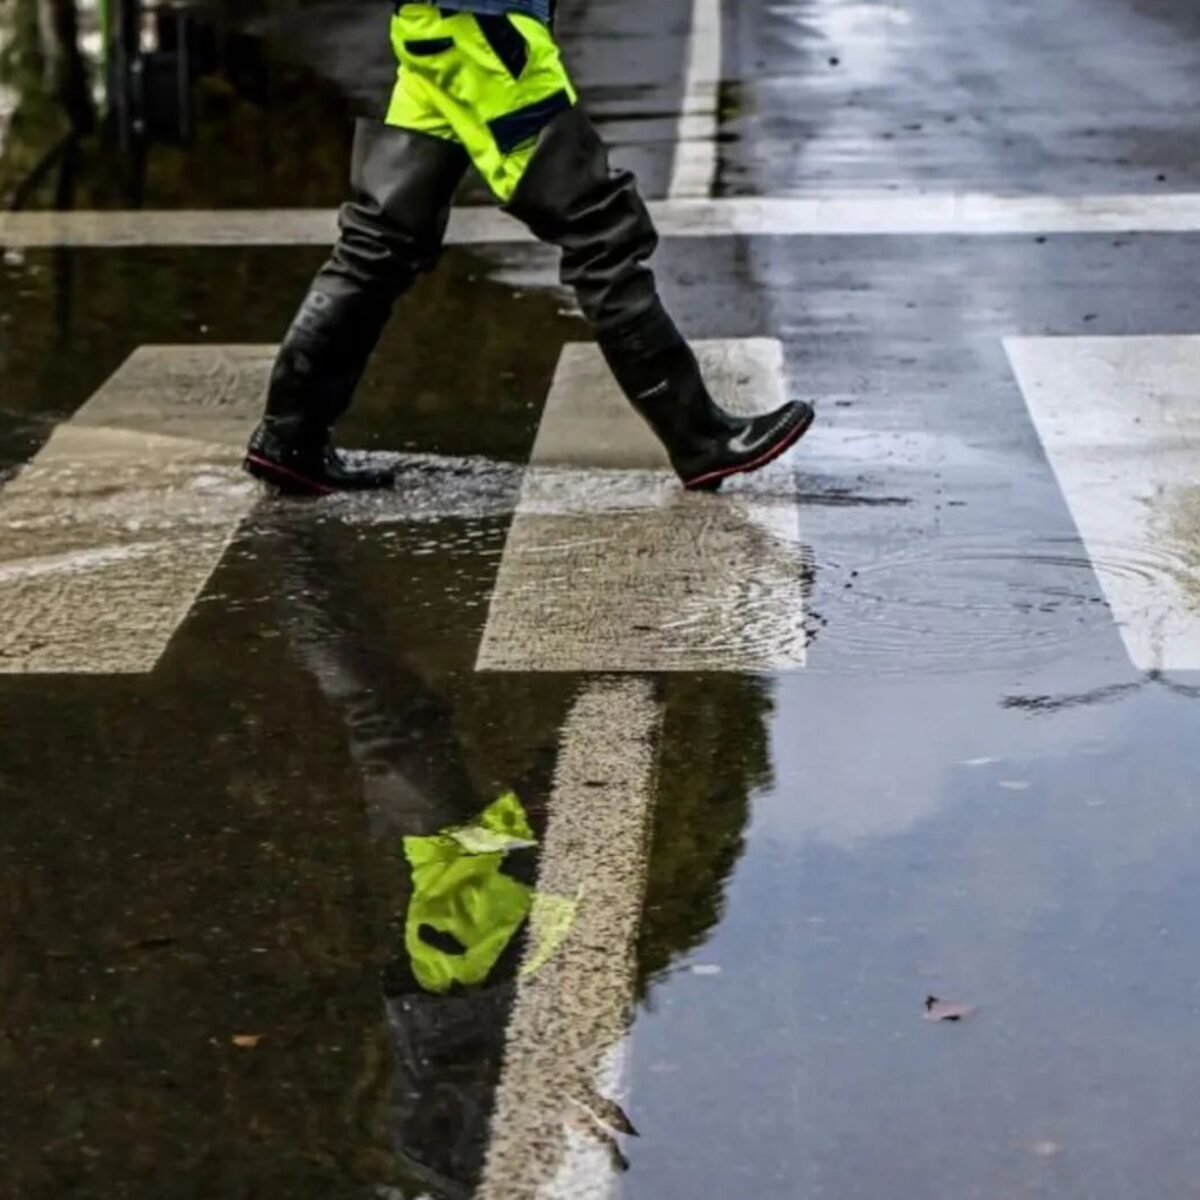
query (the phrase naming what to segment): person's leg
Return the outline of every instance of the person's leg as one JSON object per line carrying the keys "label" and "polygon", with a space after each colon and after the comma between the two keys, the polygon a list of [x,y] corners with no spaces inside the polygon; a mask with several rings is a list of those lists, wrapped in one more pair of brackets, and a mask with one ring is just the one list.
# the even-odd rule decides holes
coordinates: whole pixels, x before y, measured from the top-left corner
{"label": "person's leg", "polygon": [[606,147],[583,111],[576,107],[559,115],[544,129],[507,209],[525,222],[540,239],[562,248],[562,280],[574,288],[582,310],[594,325],[598,343],[623,392],[662,441],[681,480],[689,489],[714,490],[729,476],[758,469],[786,452],[807,430],[815,417],[812,407],[796,400],[764,415],[748,418],[727,413],[712,400],[692,351],[663,306],[647,261],[657,246],[656,230],[631,174],[610,170]]}
{"label": "person's leg", "polygon": [[611,171],[606,148],[578,103],[550,29],[528,17],[471,17],[461,13],[446,22],[439,52],[401,58],[453,130],[498,198],[541,239],[562,249],[562,280],[572,287],[622,390],[664,443],[679,476],[690,488],[715,488],[729,475],[756,469],[786,451],[810,426],[814,411],[797,401],[756,418],[735,417],[717,406],[707,390],[692,351],[664,309],[647,262],[657,246],[656,230],[631,174]]}
{"label": "person's leg", "polygon": [[322,494],[336,490],[387,487],[393,483],[393,471],[350,466],[331,446],[330,427],[346,410],[396,300],[422,272],[432,269],[439,256],[453,196],[470,159],[445,125],[418,97],[398,85],[387,124],[361,120],[357,126],[352,167],[352,199],[340,210],[339,236],[331,257],[316,276],[284,340],[272,372],[265,415],[251,441],[245,462],[249,472],[285,491],[298,494]]}

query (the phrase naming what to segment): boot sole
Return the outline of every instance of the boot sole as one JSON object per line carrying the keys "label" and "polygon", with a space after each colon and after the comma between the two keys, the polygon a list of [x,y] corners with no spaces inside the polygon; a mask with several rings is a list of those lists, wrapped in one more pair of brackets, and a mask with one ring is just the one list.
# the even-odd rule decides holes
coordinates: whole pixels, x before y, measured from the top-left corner
{"label": "boot sole", "polygon": [[753,472],[766,466],[786,453],[808,432],[815,420],[815,410],[809,407],[804,419],[785,433],[781,439],[761,455],[747,462],[734,465],[684,481],[684,489],[692,491],[717,492],[725,480],[734,476]]}
{"label": "boot sole", "polygon": [[332,494],[335,489],[303,475],[270,460],[253,453],[247,453],[243,465],[245,470],[252,476],[275,487],[285,495],[294,496],[319,497]]}

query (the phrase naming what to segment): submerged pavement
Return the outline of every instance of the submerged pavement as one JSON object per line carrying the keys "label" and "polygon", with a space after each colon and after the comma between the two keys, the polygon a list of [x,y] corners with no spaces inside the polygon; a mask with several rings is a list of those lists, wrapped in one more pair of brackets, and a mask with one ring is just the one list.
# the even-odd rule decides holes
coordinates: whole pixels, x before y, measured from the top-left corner
{"label": "submerged pavement", "polygon": [[[639,167],[670,231],[656,261],[664,289],[727,404],[755,406],[784,391],[817,399],[820,423],[789,459],[715,497],[682,496],[609,385],[550,256],[480,213],[391,324],[342,440],[401,460],[396,494],[295,505],[264,499],[236,470],[273,344],[314,267],[342,144],[344,68],[305,92],[307,184],[264,178],[258,230],[220,246],[145,234],[85,156],[77,197],[127,231],[124,241],[11,235],[0,276],[0,798],[5,935],[0,942],[0,1172],[13,1196],[634,1197],[950,1195],[1105,1200],[1191,1194],[1200,1152],[1190,1115],[1200,1084],[1189,1054],[1197,1009],[1197,701],[1200,696],[1200,316],[1195,111],[1200,28],[1178,0],[1038,4],[725,2],[719,41],[710,5],[674,2],[660,38],[631,39],[638,6],[565,1],[567,47],[624,158]],[[243,210],[252,189],[202,172],[231,126],[222,100],[191,151],[198,189]],[[174,176],[187,154],[161,148],[145,173],[150,208],[196,208]],[[298,103],[292,90],[252,88],[244,128],[266,129]],[[923,1020],[929,996],[978,1008],[960,1023]],[[297,38],[284,57],[303,64],[322,37]],[[309,208],[300,238],[274,209]]]}

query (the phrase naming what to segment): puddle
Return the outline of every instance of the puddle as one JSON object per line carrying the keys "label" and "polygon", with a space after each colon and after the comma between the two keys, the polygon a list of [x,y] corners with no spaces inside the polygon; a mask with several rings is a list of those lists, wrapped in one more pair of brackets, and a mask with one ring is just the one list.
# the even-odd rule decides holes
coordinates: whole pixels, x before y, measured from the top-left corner
{"label": "puddle", "polygon": [[814,669],[949,674],[1041,667],[1070,654],[1072,645],[1112,634],[1112,619],[1097,578],[1127,574],[1152,580],[1177,568],[1178,564],[1148,548],[1105,547],[1104,556],[1094,563],[1073,540],[946,536],[922,538],[904,549],[878,556],[844,557],[834,563],[818,556],[818,578],[825,582],[813,602],[821,616],[828,657],[814,657]]}
{"label": "puddle", "polygon": [[[555,1132],[548,1146],[514,1135],[511,1153],[530,1178],[660,1200],[697,1196],[1085,1195],[1118,1200],[1143,1190],[1150,1160],[1159,1192],[1184,1195],[1194,1177],[1192,964],[1197,961],[1195,682],[1132,671],[1102,596],[1105,581],[1196,588],[1196,497],[1186,492],[1153,545],[1101,544],[1092,563],[1075,540],[1012,533],[999,481],[1045,469],[975,352],[928,355],[947,390],[912,397],[890,373],[980,317],[910,309],[897,348],[837,339],[876,300],[847,246],[766,247],[797,293],[760,300],[721,278],[723,248],[705,272],[722,291],[673,281],[688,328],[803,329],[798,360],[824,396],[863,404],[861,429],[814,434],[806,472],[746,479],[718,499],[685,497],[662,472],[525,470],[562,343],[586,337],[535,253],[453,251],[393,325],[343,431],[345,444],[402,448],[397,492],[300,506],[260,503],[152,672],[0,678],[5,943],[0,1003],[22,1066],[22,1086],[0,1089],[6,1177],[28,1195],[205,1194],[466,1200],[483,1175],[518,991],[538,985],[550,1002],[530,1007],[530,1085]],[[520,503],[567,529],[543,550],[602,545],[579,516],[660,520],[667,551],[684,531],[697,562],[734,566],[672,606],[662,630],[730,662],[786,644],[791,671],[622,675],[602,730],[619,749],[631,741],[623,685],[656,709],[652,829],[624,819],[635,791],[602,755],[587,755],[562,843],[591,838],[596,860],[562,852],[555,869],[594,877],[543,887],[555,778],[572,712],[596,679],[583,672],[474,670],[512,518]],[[276,341],[320,251],[216,251],[33,252],[5,264],[3,466],[21,463],[140,345]],[[195,146],[154,145],[138,185],[146,204],[331,204],[342,195],[348,106],[342,88],[254,40],[199,85]],[[248,486],[235,471],[208,466],[178,486],[142,490],[124,476],[80,506],[23,512],[21,557],[0,565],[0,582],[66,581],[145,562],[179,530],[220,525]],[[886,82],[911,31],[898,4],[837,6],[809,4],[820,39],[785,5],[773,20],[785,48],[814,47],[854,84]],[[754,84],[728,90],[723,156],[754,152],[748,123],[764,117],[772,165],[793,163],[813,131],[776,124],[769,60]],[[128,204],[128,175],[84,146],[69,179],[48,175],[30,203]],[[915,128],[880,155],[868,106],[826,125],[825,148],[847,166],[905,161]],[[915,260],[866,238],[902,279],[984,278],[995,262],[921,244]],[[1040,287],[1010,298],[983,288],[993,325],[1062,325],[1069,305]],[[653,151],[661,92],[608,86],[601,101]],[[935,1031],[918,1020],[921,997],[978,1002],[982,1019]],[[125,533],[60,555],[48,535],[90,521]],[[305,41],[317,51],[348,9],[305,5]],[[609,627],[618,649],[642,633],[615,603]],[[692,247],[676,244],[662,262],[694,270]],[[613,882],[593,926],[588,886]],[[0,152],[4,171],[32,148],[11,139]],[[1143,267],[1161,292],[1168,249]],[[1025,261],[1005,244],[1009,283]],[[715,513],[736,515],[724,544]]]}

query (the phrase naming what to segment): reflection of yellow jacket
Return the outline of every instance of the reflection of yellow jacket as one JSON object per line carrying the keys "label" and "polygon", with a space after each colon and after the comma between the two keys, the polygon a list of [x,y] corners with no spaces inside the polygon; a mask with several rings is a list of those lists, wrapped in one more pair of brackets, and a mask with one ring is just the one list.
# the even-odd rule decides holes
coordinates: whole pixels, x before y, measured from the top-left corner
{"label": "reflection of yellow jacket", "polygon": [[404,851],[413,873],[413,892],[407,915],[405,938],[414,976],[423,990],[440,994],[448,992],[455,986],[468,987],[483,984],[533,908],[533,889],[501,870],[509,854],[534,848],[537,842],[518,797],[509,792],[486,809],[474,825],[451,829],[430,837],[405,837]]}

